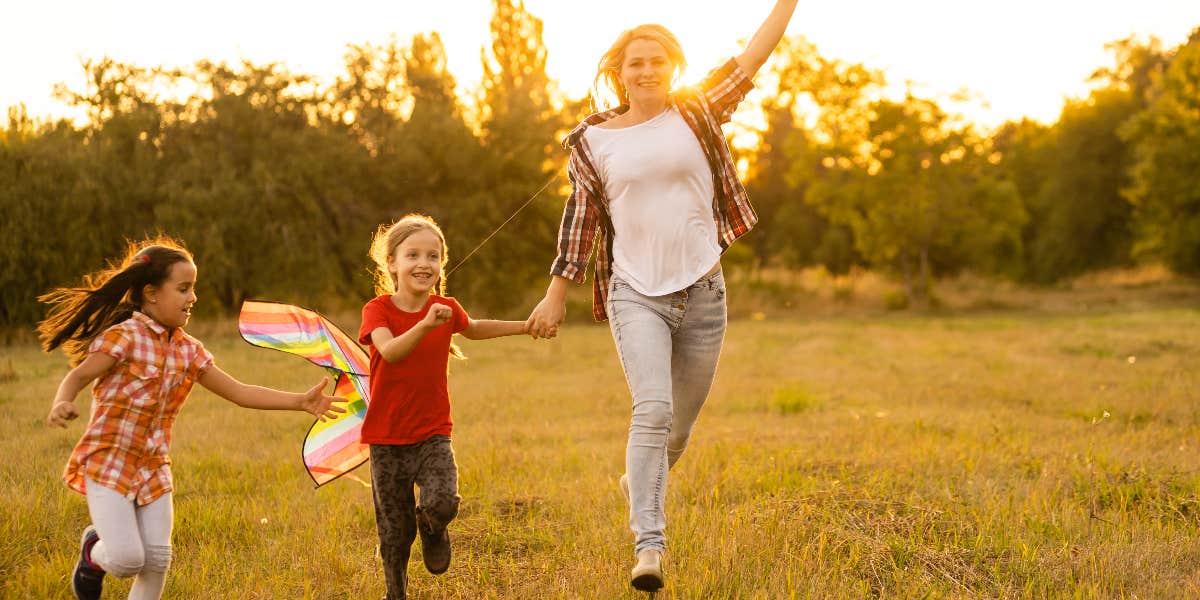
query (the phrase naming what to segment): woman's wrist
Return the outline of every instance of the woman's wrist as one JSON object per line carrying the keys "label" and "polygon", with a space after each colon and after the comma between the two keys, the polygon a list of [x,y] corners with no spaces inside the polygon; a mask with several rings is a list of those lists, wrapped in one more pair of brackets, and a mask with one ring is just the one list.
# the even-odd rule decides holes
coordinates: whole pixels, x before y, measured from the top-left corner
{"label": "woman's wrist", "polygon": [[552,277],[551,282],[547,289],[545,298],[558,302],[565,302],[568,279],[556,275]]}

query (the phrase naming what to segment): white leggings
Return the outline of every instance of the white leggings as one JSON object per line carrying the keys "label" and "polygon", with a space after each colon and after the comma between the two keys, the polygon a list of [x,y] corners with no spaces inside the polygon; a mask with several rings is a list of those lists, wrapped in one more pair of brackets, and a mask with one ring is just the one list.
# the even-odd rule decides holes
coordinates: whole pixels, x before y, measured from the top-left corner
{"label": "white leggings", "polygon": [[173,508],[172,495],[168,493],[146,505],[139,506],[116,491],[88,479],[86,483],[86,496],[92,523],[100,539],[91,549],[91,560],[108,573],[118,577],[136,576],[129,595],[130,600],[156,600],[160,598],[165,584],[165,575],[171,561],[171,547],[170,542],[173,524]]}

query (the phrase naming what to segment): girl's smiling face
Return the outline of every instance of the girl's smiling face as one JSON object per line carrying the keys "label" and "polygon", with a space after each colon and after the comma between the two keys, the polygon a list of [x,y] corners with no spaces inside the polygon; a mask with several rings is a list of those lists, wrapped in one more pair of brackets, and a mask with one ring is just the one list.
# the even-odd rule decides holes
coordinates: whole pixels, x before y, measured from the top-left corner
{"label": "girl's smiling face", "polygon": [[197,273],[196,265],[189,261],[181,261],[171,265],[167,279],[159,286],[146,286],[144,294],[143,312],[161,324],[169,328],[180,328],[185,326],[190,318],[191,310],[197,299],[195,288]]}
{"label": "girl's smiling face", "polygon": [[401,242],[389,260],[388,268],[395,280],[396,292],[411,297],[427,296],[432,293],[440,279],[443,259],[443,243],[441,237],[431,230],[422,229],[412,233]]}

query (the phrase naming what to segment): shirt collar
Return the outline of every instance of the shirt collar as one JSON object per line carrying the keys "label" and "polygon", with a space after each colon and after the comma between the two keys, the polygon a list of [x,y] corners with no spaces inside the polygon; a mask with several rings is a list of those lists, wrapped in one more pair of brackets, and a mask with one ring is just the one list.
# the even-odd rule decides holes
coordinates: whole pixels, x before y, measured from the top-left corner
{"label": "shirt collar", "polygon": [[[626,112],[630,109],[630,104],[622,104],[616,108],[591,114],[582,121],[562,140],[562,148],[569,150],[577,144],[579,138],[588,127],[602,123]],[[678,106],[677,91],[673,91],[668,97],[667,108]]]}
{"label": "shirt collar", "polygon": [[574,128],[563,140],[562,145],[564,149],[569,149],[577,144],[577,140],[588,127],[604,122],[622,114],[630,109],[629,104],[624,104],[613,109],[592,114],[587,117]]}
{"label": "shirt collar", "polygon": [[[168,331],[166,327],[151,317],[139,311],[134,311],[132,317],[142,323],[148,328],[157,336],[162,337],[164,333]],[[170,332],[169,338],[176,338],[181,332],[178,328],[174,328]]]}

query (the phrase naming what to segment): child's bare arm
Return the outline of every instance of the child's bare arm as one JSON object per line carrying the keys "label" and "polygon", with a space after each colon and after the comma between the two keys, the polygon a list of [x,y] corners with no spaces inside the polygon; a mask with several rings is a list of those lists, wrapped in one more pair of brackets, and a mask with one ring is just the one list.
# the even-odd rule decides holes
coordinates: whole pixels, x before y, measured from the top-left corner
{"label": "child's bare arm", "polygon": [[397,336],[393,335],[387,327],[378,327],[371,331],[371,342],[386,362],[393,363],[403,359],[409,355],[421,340],[429,331],[446,323],[452,318],[452,309],[444,304],[434,303],[423,319],[411,328]]}
{"label": "child's bare arm", "polygon": [[474,340],[480,340],[513,335],[521,335],[528,332],[528,323],[524,321],[480,320],[471,319],[468,327],[460,332],[464,337]]}
{"label": "child's bare arm", "polygon": [[93,352],[65,376],[59,386],[52,404],[51,410],[47,418],[49,425],[66,428],[67,421],[77,418],[79,413],[74,403],[79,391],[113,367],[116,363],[116,359],[110,355],[100,352]]}
{"label": "child's bare arm", "polygon": [[345,399],[321,394],[327,382],[325,378],[304,393],[287,392],[270,388],[246,384],[234,378],[214,364],[202,373],[198,381],[202,386],[225,399],[242,407],[264,410],[293,410],[309,412],[323,420],[335,417],[337,413],[345,412],[344,408],[332,406],[333,402],[345,402]]}

